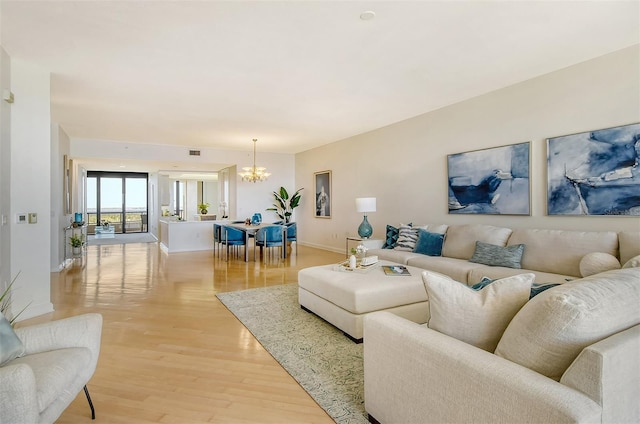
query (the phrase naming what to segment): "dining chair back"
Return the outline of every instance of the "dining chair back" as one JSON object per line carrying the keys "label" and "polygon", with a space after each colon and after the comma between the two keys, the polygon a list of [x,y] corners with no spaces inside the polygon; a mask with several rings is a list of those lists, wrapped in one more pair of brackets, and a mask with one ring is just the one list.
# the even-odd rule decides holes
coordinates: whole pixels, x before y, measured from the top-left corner
{"label": "dining chair back", "polygon": [[291,222],[284,225],[286,225],[286,242],[293,247],[293,243],[295,242],[295,246],[296,254],[297,256],[297,223],[295,222]]}
{"label": "dining chair back", "polygon": [[222,239],[221,243],[226,246],[226,257],[228,261],[230,246],[238,247],[236,246],[244,246],[244,250],[247,248],[246,244],[245,233],[241,230],[233,227],[221,225],[221,231]]}
{"label": "dining chair back", "polygon": [[270,225],[261,228],[256,232],[255,237],[254,262],[256,258],[256,251],[259,246],[261,255],[262,257],[263,248],[280,247],[284,249],[286,233],[285,235],[286,227],[278,225]]}

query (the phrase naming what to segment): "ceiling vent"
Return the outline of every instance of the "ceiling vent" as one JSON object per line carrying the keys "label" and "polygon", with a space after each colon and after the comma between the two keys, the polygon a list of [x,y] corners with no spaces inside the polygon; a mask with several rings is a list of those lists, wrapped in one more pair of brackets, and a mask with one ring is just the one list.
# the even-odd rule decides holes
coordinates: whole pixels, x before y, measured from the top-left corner
{"label": "ceiling vent", "polygon": [[189,155],[192,156],[200,156],[201,153],[200,150],[189,150]]}

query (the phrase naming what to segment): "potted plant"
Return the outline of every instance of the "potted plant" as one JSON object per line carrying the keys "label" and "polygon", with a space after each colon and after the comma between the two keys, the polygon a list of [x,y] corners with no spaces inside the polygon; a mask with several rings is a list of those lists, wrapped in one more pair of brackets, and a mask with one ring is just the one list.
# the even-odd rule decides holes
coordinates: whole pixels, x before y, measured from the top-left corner
{"label": "potted plant", "polygon": [[290,196],[284,187],[280,187],[280,192],[273,192],[276,202],[274,203],[272,208],[267,208],[266,211],[274,211],[278,216],[281,219],[286,223],[290,222],[293,210],[298,206],[301,198],[300,192],[303,188],[299,189]]}
{"label": "potted plant", "polygon": [[208,203],[201,203],[197,205],[199,210],[200,210],[200,213],[203,214],[203,215],[208,213],[208,207],[211,205]]}
{"label": "potted plant", "polygon": [[82,234],[74,234],[70,237],[69,242],[72,247],[73,254],[80,254],[84,242],[84,238]]}
{"label": "potted plant", "polygon": [[11,304],[10,292],[11,288],[20,274],[20,270],[17,275],[13,279],[10,283],[0,295],[0,310],[7,320],[11,326],[13,326],[18,317],[27,309],[31,302],[24,307],[20,312],[14,315],[10,318],[6,316],[10,308]]}

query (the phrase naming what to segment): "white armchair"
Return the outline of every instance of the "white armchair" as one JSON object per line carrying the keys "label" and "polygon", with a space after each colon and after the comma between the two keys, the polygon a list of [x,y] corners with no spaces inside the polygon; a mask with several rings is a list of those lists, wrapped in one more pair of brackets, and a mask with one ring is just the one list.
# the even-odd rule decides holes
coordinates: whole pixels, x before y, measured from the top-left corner
{"label": "white armchair", "polygon": [[96,369],[100,348],[102,325],[102,316],[98,314],[85,314],[83,315],[16,329],[16,333],[25,347],[25,354],[3,365],[0,369],[0,424],[23,423],[53,423],[74,399],[83,387],[94,419],[95,413],[86,385]]}

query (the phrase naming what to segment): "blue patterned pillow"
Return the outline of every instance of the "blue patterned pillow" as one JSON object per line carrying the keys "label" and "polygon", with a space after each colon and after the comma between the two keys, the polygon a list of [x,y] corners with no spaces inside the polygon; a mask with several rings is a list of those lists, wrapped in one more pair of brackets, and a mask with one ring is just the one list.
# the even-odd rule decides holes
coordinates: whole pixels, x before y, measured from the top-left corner
{"label": "blue patterned pillow", "polygon": [[[533,283],[530,291],[530,295],[529,299],[533,299],[532,298],[546,290],[559,285],[561,285],[557,283]],[[480,290],[495,281],[494,279],[491,279],[485,276],[481,280],[481,281],[470,287],[475,290]]]}
{"label": "blue patterned pillow", "polygon": [[419,253],[431,256],[441,256],[444,238],[444,234],[432,233],[428,231],[423,229],[418,229],[418,239],[415,247],[413,251]]}
{"label": "blue patterned pillow", "polygon": [[483,264],[491,266],[500,266],[519,269],[521,268],[521,261],[525,246],[524,244],[509,246],[504,247],[479,241],[476,241],[476,247],[473,256],[468,260],[471,262]]}
{"label": "blue patterned pillow", "polygon": [[398,234],[399,232],[398,228],[394,227],[390,225],[386,225],[386,234],[385,243],[382,248],[385,249],[392,249],[394,248],[398,238]]}
{"label": "blue patterned pillow", "polygon": [[24,347],[21,341],[16,334],[8,321],[0,311],[0,366],[24,354]]}

